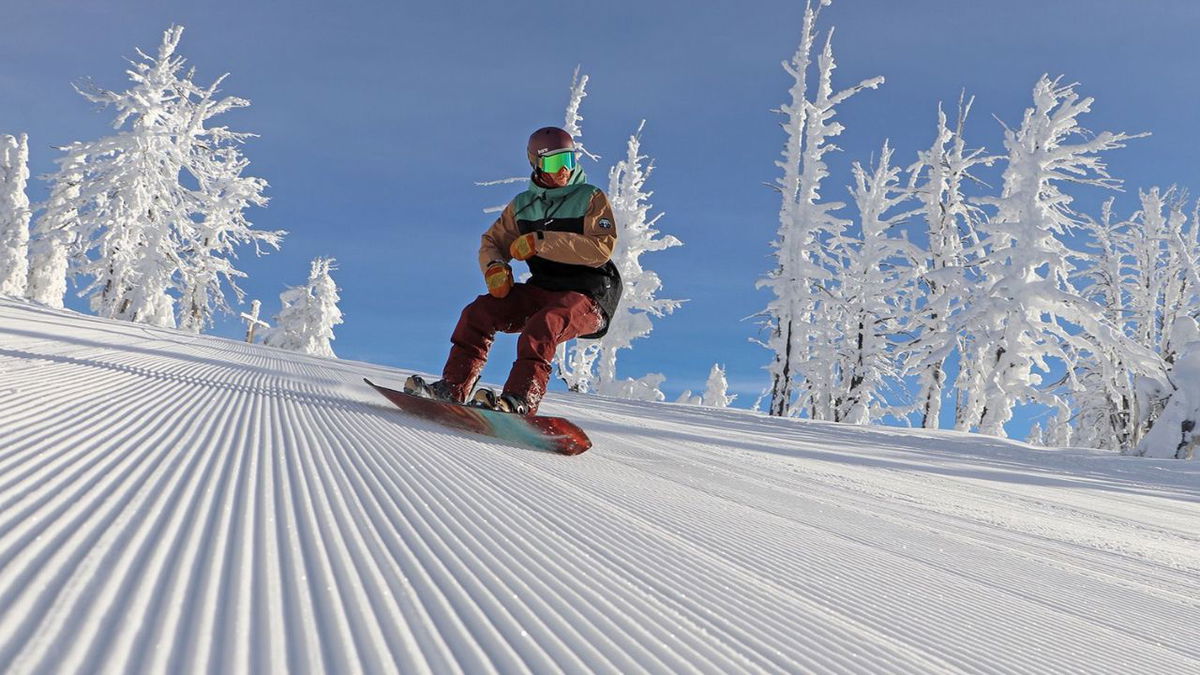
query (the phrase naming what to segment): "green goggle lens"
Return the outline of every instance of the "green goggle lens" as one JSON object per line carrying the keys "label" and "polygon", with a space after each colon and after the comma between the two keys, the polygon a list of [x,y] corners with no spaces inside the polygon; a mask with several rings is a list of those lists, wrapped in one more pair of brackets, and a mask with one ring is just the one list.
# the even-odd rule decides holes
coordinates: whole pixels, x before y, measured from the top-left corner
{"label": "green goggle lens", "polygon": [[564,168],[572,170],[576,167],[576,159],[574,151],[564,151],[553,154],[544,156],[540,158],[540,167],[543,172],[548,173],[556,173]]}

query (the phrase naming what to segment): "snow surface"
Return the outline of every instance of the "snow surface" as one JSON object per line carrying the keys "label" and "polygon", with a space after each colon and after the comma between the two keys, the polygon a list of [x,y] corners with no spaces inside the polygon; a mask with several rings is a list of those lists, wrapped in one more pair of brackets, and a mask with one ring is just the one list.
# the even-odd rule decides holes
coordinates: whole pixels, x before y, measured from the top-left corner
{"label": "snow surface", "polygon": [[398,370],[0,301],[0,672],[554,672],[1199,672],[1200,655],[1200,463],[1123,457],[1082,450],[1036,450],[1020,443],[956,433],[857,427],[765,417],[748,411],[622,401],[579,395],[548,395],[543,412],[570,416],[591,434],[597,447],[579,457],[562,457],[447,431],[402,414],[360,382],[362,376],[397,385]]}

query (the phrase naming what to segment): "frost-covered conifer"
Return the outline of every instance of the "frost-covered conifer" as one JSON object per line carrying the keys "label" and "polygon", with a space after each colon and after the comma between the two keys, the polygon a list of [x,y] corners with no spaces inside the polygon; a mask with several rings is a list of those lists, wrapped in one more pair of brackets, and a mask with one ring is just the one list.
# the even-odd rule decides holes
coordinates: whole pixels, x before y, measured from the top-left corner
{"label": "frost-covered conifer", "polygon": [[718,364],[714,364],[711,370],[706,383],[706,389],[701,401],[703,405],[720,408],[728,407],[738,396],[728,394],[728,384],[724,368]]}
{"label": "frost-covered conifer", "polygon": [[1132,452],[1139,445],[1175,392],[1175,379],[1161,375],[1179,357],[1179,351],[1190,339],[1186,330],[1177,333],[1176,327],[1189,328],[1200,315],[1200,250],[1194,221],[1189,228],[1183,192],[1174,187],[1164,190],[1156,188],[1139,192],[1141,208],[1131,219],[1113,222],[1112,200],[1105,204],[1100,222],[1090,223],[1092,242],[1091,264],[1080,276],[1089,297],[1105,308],[1105,316],[1131,339],[1158,356],[1160,375],[1130,366],[1127,356],[1111,347],[1081,355],[1073,396],[1079,422],[1079,445]]}
{"label": "frost-covered conifer", "polygon": [[29,176],[28,163],[28,139],[26,133],[19,136],[0,135],[0,296],[25,297],[28,272],[28,251],[31,211],[26,189]]}
{"label": "frost-covered conifer", "polygon": [[598,341],[590,340],[576,340],[559,344],[556,352],[555,363],[559,377],[567,386],[569,390],[584,393],[592,391],[594,387],[596,363],[600,356],[600,345]]}
{"label": "frost-covered conifer", "polygon": [[82,251],[76,239],[80,229],[78,209],[82,183],[84,154],[60,160],[60,169],[53,177],[50,195],[35,224],[30,243],[30,264],[27,295],[31,300],[56,308],[63,308],[67,287],[67,278],[71,254],[82,256]]}
{"label": "frost-covered conifer", "polygon": [[838,356],[836,367],[830,374],[834,393],[823,418],[855,424],[867,424],[882,417],[889,409],[886,393],[889,388],[899,388],[901,374],[895,364],[891,340],[902,328],[904,307],[911,303],[906,297],[914,292],[913,270],[908,263],[916,254],[916,249],[896,231],[915,211],[896,211],[911,195],[899,185],[900,168],[890,165],[893,152],[885,142],[877,165],[870,173],[857,162],[853,164],[854,184],[852,194],[860,215],[860,231],[857,237],[845,231],[830,242],[842,260],[837,286],[829,288],[823,323],[839,327],[834,342]]}
{"label": "frost-covered conifer", "polygon": [[628,140],[626,158],[610,169],[608,194],[618,230],[617,243],[612,258],[622,277],[623,291],[621,301],[610,321],[608,333],[598,341],[576,339],[567,350],[566,369],[560,363],[560,373],[569,374],[568,384],[576,391],[588,391],[592,388],[603,395],[617,395],[628,388],[616,379],[617,350],[629,348],[634,340],[648,335],[652,329],[651,316],[660,317],[673,312],[683,301],[656,297],[663,284],[656,273],[643,267],[640,258],[642,254],[682,245],[678,239],[670,235],[660,236],[655,226],[662,213],[649,217],[651,192],[645,190],[645,183],[653,171],[653,163],[640,153],[640,138],[644,122]]}
{"label": "frost-covered conifer", "polygon": [[1160,354],[1170,363],[1177,350],[1172,342],[1176,321],[1200,315],[1200,291],[1196,278],[1196,257],[1200,252],[1195,242],[1198,224],[1193,222],[1189,232],[1185,210],[1186,194],[1175,186],[1164,191],[1157,187],[1139,193],[1141,208],[1128,227],[1118,229],[1116,233],[1119,247],[1124,250],[1127,263],[1123,283],[1127,298],[1124,308],[1132,338]]}
{"label": "frost-covered conifer", "polygon": [[817,81],[810,98],[808,79],[816,33],[817,10],[807,3],[800,44],[792,59],[782,65],[793,79],[789,102],[780,108],[787,137],[782,159],[775,164],[784,171],[776,184],[781,194],[780,225],[774,245],[777,267],[757,285],[771,289],[775,297],[764,311],[764,326],[769,335],[764,345],[773,352],[768,413],[778,416],[805,413],[823,419],[834,395],[828,377],[838,357],[831,347],[831,331],[818,317],[822,313],[826,287],[832,279],[830,259],[825,252],[831,238],[845,227],[847,222],[832,215],[845,204],[820,201],[820,187],[829,170],[822,157],[836,148],[829,140],[843,131],[842,125],[832,121],[838,105],[865,88],[875,88],[883,82],[882,76],[866,80],[837,93],[832,88],[832,74],[835,67],[832,51],[832,29],[816,62]]}
{"label": "frost-covered conifer", "polygon": [[[899,356],[907,374],[915,378],[914,409],[923,428],[939,428],[943,395],[952,388],[945,364],[956,350],[961,351],[962,336],[951,329],[951,315],[960,311],[971,284],[978,276],[969,263],[979,254],[975,224],[983,217],[978,207],[970,204],[963,191],[965,182],[975,180],[971,172],[975,166],[992,164],[997,158],[985,155],[982,149],[967,149],[963,131],[973,100],[960,97],[956,127],[950,129],[945,113],[939,104],[937,129],[932,146],[918,154],[918,160],[909,169],[913,193],[921,205],[929,244],[913,262],[922,292],[912,297],[914,304],[909,308],[911,341],[901,347]],[[959,367],[960,383],[971,382],[974,364],[966,362]]]}
{"label": "frost-covered conifer", "polygon": [[[210,118],[249,103],[237,97],[216,98],[216,91],[223,77],[206,89],[193,82],[194,70],[184,71],[184,59],[175,53],[184,29],[175,25],[165,32],[156,57],[142,53],[128,74],[134,84],[123,93],[91,87],[78,89],[86,99],[116,109],[115,135],[66,147],[59,173],[49,178],[57,185],[70,185],[81,175],[79,194],[63,188],[58,217],[74,212],[73,241],[94,255],[70,271],[92,278],[84,293],[91,293],[91,308],[102,316],[168,326],[176,325],[174,292],[189,292],[184,324],[195,330],[207,321],[212,307],[224,307],[224,299],[208,277],[215,273],[229,279],[239,274],[227,266],[232,244],[253,241],[275,242],[279,234],[250,231],[239,209],[264,202],[262,180],[240,177],[244,162],[237,147],[248,137],[221,127],[205,127]],[[207,289],[202,302],[195,293],[199,287]]]}
{"label": "frost-covered conifer", "polygon": [[662,373],[651,373],[637,379],[626,378],[615,383],[608,391],[608,395],[618,398],[650,402],[661,402],[665,400],[665,395],[661,392],[660,388],[666,378]]}
{"label": "frost-covered conifer", "polygon": [[1040,422],[1036,422],[1031,428],[1028,436],[1025,442],[1031,445],[1044,447],[1046,445],[1045,434]]}
{"label": "frost-covered conifer", "polygon": [[127,72],[134,85],[123,93],[91,87],[76,89],[89,101],[112,107],[118,112],[113,126],[119,133],[93,142],[70,144],[60,166],[77,165],[83,167],[82,189],[74,204],[67,205],[78,212],[78,240],[95,251],[95,257],[72,272],[93,278],[85,293],[91,293],[91,308],[102,316],[167,326],[175,326],[173,300],[169,294],[180,265],[180,247],[191,227],[191,192],[179,182],[186,163],[186,147],[175,138],[192,86],[181,75],[184,59],[175,54],[183,28],[174,26],[165,33],[156,57],[138,51],[142,59]]}
{"label": "frost-covered conifer", "polygon": [[610,169],[608,194],[619,233],[612,259],[621,275],[623,289],[621,301],[610,321],[608,332],[598,343],[599,356],[596,382],[599,393],[612,395],[611,387],[616,381],[617,351],[631,347],[634,340],[647,336],[653,328],[651,317],[661,317],[677,309],[683,301],[656,297],[663,283],[654,271],[644,268],[641,259],[643,254],[682,245],[681,241],[670,235],[661,235],[656,226],[662,213],[649,217],[651,191],[645,190],[645,184],[653,171],[653,162],[640,153],[640,137],[644,122],[628,140],[626,158]]}
{"label": "frost-covered conifer", "polygon": [[[1065,409],[1059,395],[1041,385],[1057,363],[1071,375],[1076,364],[1074,356],[1084,352],[1103,353],[1109,345],[1139,369],[1153,369],[1152,360],[1103,319],[1103,309],[1082,297],[1072,282],[1072,253],[1060,238],[1082,222],[1071,209],[1072,197],[1061,190],[1063,181],[1112,189],[1120,184],[1109,176],[1099,153],[1122,146],[1134,135],[1106,132],[1086,137],[1077,117],[1089,110],[1093,99],[1080,99],[1072,86],[1043,76],[1034,88],[1034,107],[1027,109],[1020,129],[1006,129],[1005,142],[1008,158],[1001,197],[980,200],[995,207],[996,215],[978,224],[988,250],[980,263],[982,278],[977,284],[970,306],[962,315],[960,324],[973,343],[964,358],[972,360],[979,372],[978,389],[968,391],[967,419],[983,433],[1003,436],[1014,407],[1021,402],[1041,402],[1059,410]],[[1069,430],[1068,420],[1060,418],[1055,430]]]}
{"label": "frost-covered conifer", "polygon": [[[1111,352],[1104,354],[1084,353],[1077,361],[1075,379],[1080,385],[1073,401],[1078,430],[1075,441],[1080,446],[1118,450],[1133,442],[1140,426],[1136,385],[1128,370],[1120,367],[1120,356]],[[1125,243],[1126,238],[1120,231],[1129,226],[1128,222],[1113,223],[1113,199],[1109,198],[1102,207],[1100,221],[1089,221],[1090,245],[1095,249],[1090,258],[1090,265],[1082,270],[1080,286],[1084,295],[1103,308],[1105,321],[1130,335],[1130,316],[1126,309],[1128,298]]]}
{"label": "frost-covered conifer", "polygon": [[264,337],[264,344],[280,348],[318,356],[335,357],[331,344],[334,339],[333,327],[344,322],[338,305],[339,293],[330,273],[335,269],[333,259],[319,259],[312,260],[308,282],[304,285],[290,288],[280,295],[282,309],[274,318],[272,327]]}
{"label": "frost-covered conifer", "polygon": [[[230,312],[223,290],[223,282],[233,290],[239,303],[245,295],[235,282],[236,278],[247,276],[232,265],[237,245],[254,244],[256,253],[261,254],[263,243],[277,249],[285,232],[254,230],[244,213],[251,206],[265,206],[267,200],[263,193],[268,184],[264,179],[242,175],[249,163],[237,147],[245,135],[226,132],[222,129],[213,129],[214,136],[223,131],[224,138],[214,138],[213,147],[205,144],[203,151],[193,153],[191,166],[195,167],[199,185],[197,195],[199,216],[193,224],[193,231],[184,251],[179,284],[181,290],[180,327],[197,333],[212,324],[215,311]],[[215,85],[203,93],[197,104],[205,108],[212,101]]]}
{"label": "frost-covered conifer", "polygon": [[1174,325],[1171,338],[1179,351],[1170,371],[1170,383],[1173,390],[1164,409],[1145,436],[1129,454],[1148,457],[1187,459],[1195,457],[1197,448],[1200,444],[1200,328],[1192,317],[1183,317]]}

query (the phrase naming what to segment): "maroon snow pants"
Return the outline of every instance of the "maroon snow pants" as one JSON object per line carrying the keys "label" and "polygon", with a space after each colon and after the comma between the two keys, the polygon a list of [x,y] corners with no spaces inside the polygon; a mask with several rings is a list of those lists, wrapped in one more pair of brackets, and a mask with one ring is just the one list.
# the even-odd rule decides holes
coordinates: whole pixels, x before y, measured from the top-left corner
{"label": "maroon snow pants", "polygon": [[496,332],[521,333],[517,345],[517,357],[502,391],[523,397],[530,406],[530,414],[535,413],[546,390],[551,371],[551,362],[559,344],[579,336],[597,332],[603,320],[602,313],[591,298],[581,293],[570,291],[551,291],[527,284],[516,284],[504,299],[482,294],[465,308],[451,338],[453,346],[443,372],[444,381],[453,386],[458,400],[465,400],[484,366]]}

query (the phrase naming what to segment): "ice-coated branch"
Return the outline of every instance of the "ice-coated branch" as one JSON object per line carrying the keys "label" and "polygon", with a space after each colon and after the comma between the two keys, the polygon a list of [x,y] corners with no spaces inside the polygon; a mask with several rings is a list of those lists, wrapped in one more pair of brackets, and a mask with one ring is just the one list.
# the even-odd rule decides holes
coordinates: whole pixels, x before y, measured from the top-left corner
{"label": "ice-coated branch", "polygon": [[583,98],[587,97],[586,88],[589,76],[580,72],[582,66],[576,66],[573,73],[570,94],[565,114],[564,128],[575,140],[576,147],[579,152],[594,161],[598,161],[601,157],[588,151],[580,140],[583,134],[580,124],[584,118],[579,112]]}

